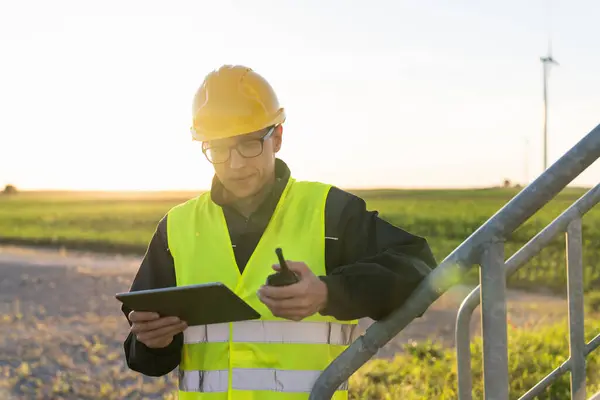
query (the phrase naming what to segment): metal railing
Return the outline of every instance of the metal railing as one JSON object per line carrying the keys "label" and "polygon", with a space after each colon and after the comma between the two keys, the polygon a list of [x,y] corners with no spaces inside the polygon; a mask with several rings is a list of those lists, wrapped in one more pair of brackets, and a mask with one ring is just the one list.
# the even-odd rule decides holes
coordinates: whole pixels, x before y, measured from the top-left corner
{"label": "metal railing", "polygon": [[[567,233],[567,275],[569,314],[570,358],[519,399],[522,400],[531,399],[540,394],[554,381],[567,371],[572,370],[571,399],[586,399],[585,382],[585,370],[586,356],[600,345],[600,334],[588,344],[585,343],[583,327],[584,322],[582,242],[581,227],[581,218],[600,201],[600,183],[579,199],[517,252],[506,263],[501,262],[498,269],[504,268],[505,277],[510,276],[534,257],[560,233]],[[470,400],[472,396],[470,334],[471,317],[480,301],[481,287],[477,286],[465,299],[459,308],[456,324],[456,345],[458,369],[458,392],[460,400]],[[494,335],[493,331],[488,334]]]}
{"label": "metal railing", "polygon": [[[413,320],[424,313],[433,302],[454,285],[460,283],[465,274],[476,264],[480,264],[482,315],[484,390],[486,399],[508,399],[508,370],[506,292],[506,270],[504,266],[504,241],[509,235],[552,199],[574,179],[600,157],[600,125],[598,125],[555,163],[503,207],[470,236],[439,264],[415,290],[403,305],[386,318],[374,323],[324,370],[315,383],[309,398],[313,400],[331,399],[335,391],[354,373]],[[581,225],[574,223],[571,236],[577,238]],[[572,340],[572,347],[577,346],[581,349],[581,334]],[[586,351],[600,340],[585,346]],[[578,257],[571,251],[571,260]],[[578,309],[580,300],[572,305]],[[575,363],[571,358],[570,365]]]}

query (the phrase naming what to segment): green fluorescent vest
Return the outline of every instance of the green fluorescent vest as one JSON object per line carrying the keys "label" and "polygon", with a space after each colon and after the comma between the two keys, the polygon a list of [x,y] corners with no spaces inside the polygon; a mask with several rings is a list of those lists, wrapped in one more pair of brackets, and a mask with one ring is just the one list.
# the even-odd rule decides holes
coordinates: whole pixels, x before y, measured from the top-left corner
{"label": "green fluorescent vest", "polygon": [[[242,274],[239,272],[222,209],[213,203],[208,192],[168,211],[168,243],[175,262],[177,286],[221,281],[262,315],[260,320],[189,327],[184,333],[184,343],[179,371],[179,399],[184,400],[296,400],[307,399],[315,381],[323,370],[350,344],[358,321],[339,321],[334,318],[316,314],[299,322],[274,317],[270,311],[258,298],[257,291],[273,271],[271,266],[278,262],[275,252],[275,247],[281,247],[287,259],[305,262],[316,275],[325,275],[325,203],[330,186],[313,182],[300,182],[290,179],[273,214],[268,226]],[[347,382],[335,393],[333,400],[348,399]]]}

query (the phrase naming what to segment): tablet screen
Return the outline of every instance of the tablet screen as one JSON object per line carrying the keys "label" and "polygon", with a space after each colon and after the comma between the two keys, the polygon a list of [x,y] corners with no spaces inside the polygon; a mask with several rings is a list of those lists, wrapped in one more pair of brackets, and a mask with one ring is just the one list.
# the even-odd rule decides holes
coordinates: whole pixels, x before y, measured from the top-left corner
{"label": "tablet screen", "polygon": [[213,283],[173,287],[118,293],[115,297],[131,310],[154,312],[158,313],[161,317],[176,316],[185,321],[190,326],[239,321],[256,319],[260,318],[260,314],[225,285],[219,282]]}

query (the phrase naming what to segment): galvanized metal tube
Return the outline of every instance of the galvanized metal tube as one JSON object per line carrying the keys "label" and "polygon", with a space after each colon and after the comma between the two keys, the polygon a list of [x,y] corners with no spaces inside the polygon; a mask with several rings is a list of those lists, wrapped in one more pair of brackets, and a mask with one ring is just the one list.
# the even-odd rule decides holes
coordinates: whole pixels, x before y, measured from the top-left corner
{"label": "galvanized metal tube", "polygon": [[[507,276],[511,275],[535,256],[560,233],[566,232],[570,220],[580,218],[600,202],[600,183],[588,191],[519,250],[506,262]],[[458,310],[455,333],[457,358],[458,386],[459,399],[470,399],[472,391],[470,340],[470,327],[471,317],[480,302],[480,286],[476,286],[464,300]]]}
{"label": "galvanized metal tube", "polygon": [[564,362],[557,368],[540,381],[538,383],[522,396],[518,400],[528,400],[533,399],[540,395],[555,381],[570,369],[570,359]]}
{"label": "galvanized metal tube", "polygon": [[[552,383],[565,373],[571,369],[572,359],[568,359],[539,382],[531,389],[518,399],[521,400],[527,400],[532,399],[542,394],[544,390],[548,388]],[[600,346],[600,334],[599,334],[591,340],[585,347],[585,356],[586,356]]]}
{"label": "galvanized metal tube", "polygon": [[517,195],[460,245],[436,268],[421,283],[402,306],[384,319],[376,322],[358,339],[335,359],[323,372],[316,381],[309,398],[311,400],[331,399],[336,389],[364,364],[384,345],[394,337],[415,318],[423,314],[434,301],[449,288],[459,282],[463,276],[473,265],[481,253],[481,246],[491,240],[494,236],[505,237],[512,232],[560,192],[563,188],[600,157],[600,125],[598,125],[547,170]]}
{"label": "galvanized metal tube", "polygon": [[572,220],[568,227],[566,236],[567,248],[567,283],[568,287],[569,321],[569,344],[571,364],[571,399],[576,400],[586,400],[586,363],[585,350],[586,346],[584,332],[584,297],[583,274],[583,265],[582,252],[583,248],[582,235],[582,222],[580,218]]}
{"label": "galvanized metal tube", "polygon": [[[472,384],[471,361],[470,336],[470,323],[473,310],[476,306],[472,309],[463,302],[457,315],[457,319],[455,333],[457,363],[458,395],[459,400],[472,400]],[[478,300],[476,304],[479,304],[479,297]]]}
{"label": "galvanized metal tube", "polygon": [[508,370],[507,327],[506,292],[506,271],[504,267],[504,240],[494,238],[484,252],[480,272],[481,296],[482,311],[481,316],[481,325],[483,341],[483,357],[484,395],[486,400],[508,400],[509,393]]}
{"label": "galvanized metal tube", "polygon": [[599,334],[593,338],[586,346],[586,356],[597,348],[600,347],[600,334]]}

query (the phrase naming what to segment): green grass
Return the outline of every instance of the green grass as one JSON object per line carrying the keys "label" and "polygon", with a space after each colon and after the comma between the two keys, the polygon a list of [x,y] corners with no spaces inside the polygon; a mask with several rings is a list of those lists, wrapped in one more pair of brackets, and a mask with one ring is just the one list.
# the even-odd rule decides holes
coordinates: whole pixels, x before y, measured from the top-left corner
{"label": "green grass", "polygon": [[115,194],[110,195],[94,194],[63,194],[59,193],[51,194],[26,193],[13,196],[0,196],[0,237],[7,241],[30,243],[62,245],[67,247],[106,250],[120,250],[139,253],[144,251],[158,222],[168,209],[187,198],[181,195],[177,197],[144,195],[139,196]]}
{"label": "green grass", "polygon": [[[192,197],[194,193],[43,193],[32,192],[0,197],[0,241],[16,243],[32,243],[101,250],[114,250],[143,253],[158,221],[172,206]],[[518,193],[517,189],[481,189],[474,190],[379,190],[354,192],[367,200],[368,207],[379,211],[382,217],[394,224],[428,239],[439,262]],[[510,284],[517,287],[543,286],[559,292],[564,290],[566,279],[563,266],[565,254],[564,238],[562,235],[510,279]],[[581,189],[566,190],[511,235],[507,244],[507,257],[511,255],[585,192]],[[586,289],[599,286],[600,276],[597,253],[594,249],[600,241],[600,208],[595,208],[584,219],[584,238],[587,249],[584,254]],[[474,269],[471,279],[477,277]]]}
{"label": "green grass", "polygon": [[[431,342],[409,344],[405,346],[406,352],[396,357],[393,361],[381,360],[374,360],[367,363],[350,379],[351,400],[378,400],[401,399],[405,400],[430,399],[454,399],[458,398],[457,385],[456,356],[454,350],[445,349]],[[510,399],[517,399],[568,358],[568,333],[566,322],[531,331],[524,329],[509,329],[509,371]],[[473,398],[479,399],[483,398],[481,339],[476,337],[471,347],[473,375]],[[587,358],[587,392],[589,396],[600,389],[600,352],[596,351]],[[535,398],[540,400],[565,399],[570,398],[569,374],[566,373],[541,395]],[[600,329],[600,323],[597,317],[586,325],[586,340],[590,341]]]}

